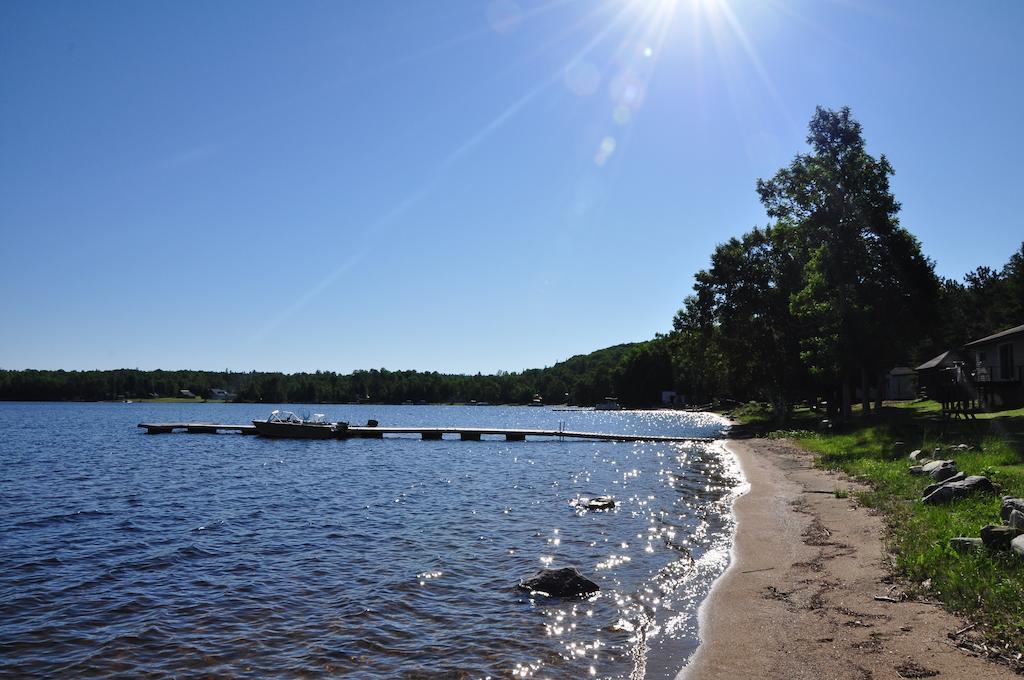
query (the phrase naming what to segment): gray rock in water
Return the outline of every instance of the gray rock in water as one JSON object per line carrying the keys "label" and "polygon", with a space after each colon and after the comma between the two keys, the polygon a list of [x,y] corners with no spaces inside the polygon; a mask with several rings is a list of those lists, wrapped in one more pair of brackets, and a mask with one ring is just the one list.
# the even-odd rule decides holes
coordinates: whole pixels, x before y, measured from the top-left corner
{"label": "gray rock in water", "polygon": [[923,467],[920,465],[916,465],[914,466],[910,466],[908,469],[909,474],[914,475],[924,475]]}
{"label": "gray rock in water", "polygon": [[570,504],[577,508],[594,511],[597,510],[607,510],[615,507],[615,502],[613,498],[609,496],[598,496],[593,498],[583,497],[576,498],[570,501]]}
{"label": "gray rock in water", "polygon": [[984,545],[982,538],[970,537],[956,537],[949,540],[950,546],[959,551],[960,552],[968,552],[982,549]]}
{"label": "gray rock in water", "polygon": [[994,493],[996,489],[995,485],[987,478],[982,476],[969,476],[962,480],[953,482],[946,482],[923,498],[923,503],[934,504],[944,504],[956,499],[967,497],[975,493]]}
{"label": "gray rock in water", "polygon": [[574,567],[565,567],[558,569],[544,569],[533,576],[520,582],[518,586],[521,589],[541,593],[551,597],[568,598],[585,596],[600,591],[599,586],[582,575],[579,570]]}
{"label": "gray rock in water", "polygon": [[946,484],[963,480],[967,477],[964,472],[960,471],[951,477],[940,482],[927,486],[922,493],[922,497],[926,497],[937,489]]}
{"label": "gray rock in water", "polygon": [[1000,514],[1002,520],[1005,521],[1009,520],[1012,510],[1016,510],[1024,512],[1024,498],[1005,496],[1002,499],[1002,504]]}
{"label": "gray rock in water", "polygon": [[1005,525],[987,525],[981,529],[981,538],[985,546],[990,549],[999,550],[1009,550],[1012,540],[1023,533],[1022,531]]}
{"label": "gray rock in water", "polygon": [[1014,538],[1011,542],[1010,546],[1012,551],[1020,557],[1024,557],[1024,533]]}
{"label": "gray rock in water", "polygon": [[949,479],[953,477],[957,474],[957,466],[955,462],[950,460],[944,461],[937,461],[941,464],[933,467],[930,471],[926,469],[933,464],[930,463],[924,467],[931,478],[937,482],[941,482]]}
{"label": "gray rock in water", "polygon": [[1024,513],[1016,509],[1013,509],[1007,521],[1007,525],[1013,528],[1024,532]]}

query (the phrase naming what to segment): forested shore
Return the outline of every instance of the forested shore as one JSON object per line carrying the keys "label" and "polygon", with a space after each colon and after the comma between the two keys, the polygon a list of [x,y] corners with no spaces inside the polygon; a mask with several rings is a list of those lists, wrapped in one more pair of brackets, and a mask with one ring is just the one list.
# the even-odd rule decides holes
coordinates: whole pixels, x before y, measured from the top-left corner
{"label": "forested shore", "polygon": [[[0,400],[55,401],[90,401],[178,397],[184,389],[198,398],[216,398],[215,390],[225,390],[235,400],[245,402],[287,403],[399,403],[407,402],[448,403],[485,402],[505,404],[528,403],[538,394],[547,403],[594,404],[618,392],[628,396],[634,393],[624,382],[623,366],[630,354],[642,350],[646,343],[633,343],[607,348],[587,355],[577,356],[548,368],[490,375],[459,375],[417,371],[359,370],[347,375],[324,370],[313,373],[238,372],[138,370],[78,371],[46,370],[0,371]],[[634,405],[648,405],[639,393],[630,403]]]}
{"label": "forested shore", "polygon": [[831,413],[848,417],[858,387],[865,411],[871,408],[867,395],[882,399],[885,375],[894,366],[912,366],[967,342],[1024,322],[1024,242],[998,270],[982,265],[958,280],[940,278],[917,238],[898,221],[900,206],[888,184],[894,170],[885,155],[869,155],[861,126],[846,108],[836,111],[818,107],[809,124],[808,150],[770,178],[756,180],[756,190],[771,221],[716,246],[707,268],[696,273],[693,290],[673,318],[670,331],[645,342],[625,344],[574,357],[551,367],[490,375],[458,375],[416,371],[360,370],[347,375],[326,371],[303,373],[114,370],[110,371],[0,371],[0,400],[97,400],[176,397],[185,389],[203,399],[220,390],[246,402],[349,403],[457,402],[528,403],[538,394],[546,403],[595,404],[612,395],[627,407],[661,404],[663,392],[675,392],[679,403],[756,400],[770,403],[780,420],[798,403],[824,400]]}

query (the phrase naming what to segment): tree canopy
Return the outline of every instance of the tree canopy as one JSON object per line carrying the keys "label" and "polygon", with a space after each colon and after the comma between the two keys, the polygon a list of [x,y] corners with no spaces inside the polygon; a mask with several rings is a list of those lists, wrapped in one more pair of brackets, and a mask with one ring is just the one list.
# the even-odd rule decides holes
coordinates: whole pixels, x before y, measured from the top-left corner
{"label": "tree canopy", "polygon": [[898,224],[899,205],[888,186],[893,169],[884,155],[876,158],[867,153],[860,123],[853,119],[848,108],[834,111],[819,107],[810,121],[807,142],[811,148],[767,180],[759,179],[755,187],[772,223],[716,247],[709,269],[697,273],[694,291],[675,318],[675,332],[699,336],[715,344],[723,386],[731,392],[765,398],[783,413],[794,398],[820,392],[840,398],[848,411],[851,381],[859,377],[866,396],[868,377],[888,368],[920,340],[934,316],[938,291],[932,263],[922,254],[918,240]]}

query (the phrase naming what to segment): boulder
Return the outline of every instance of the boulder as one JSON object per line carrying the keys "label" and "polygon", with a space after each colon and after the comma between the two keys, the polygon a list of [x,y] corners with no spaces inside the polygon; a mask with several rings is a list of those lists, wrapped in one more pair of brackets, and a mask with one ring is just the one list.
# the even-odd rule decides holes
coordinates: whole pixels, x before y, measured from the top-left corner
{"label": "boulder", "polygon": [[923,503],[934,504],[944,504],[956,499],[967,497],[975,493],[994,493],[996,489],[995,485],[987,478],[982,476],[969,476],[962,480],[953,482],[946,482],[923,498]]}
{"label": "boulder", "polygon": [[923,464],[923,472],[930,475],[936,469],[943,467],[947,467],[951,465],[955,468],[956,464],[955,461],[941,459],[937,459]]}
{"label": "boulder", "polygon": [[[957,474],[957,467],[955,462],[950,460],[937,462],[941,463],[930,470],[926,470],[930,477],[937,482],[941,482],[949,479],[953,477]],[[930,463],[923,468],[927,468],[933,464]]]}
{"label": "boulder", "polygon": [[608,510],[615,507],[615,502],[613,498],[609,496],[598,496],[593,498],[583,497],[579,497],[572,500],[570,504],[578,508],[588,510]]}
{"label": "boulder", "polygon": [[914,466],[910,466],[908,469],[909,474],[914,475],[923,475],[924,473],[922,465],[916,465]]}
{"label": "boulder", "polygon": [[1024,533],[1014,538],[1011,542],[1010,549],[1017,555],[1024,558]]}
{"label": "boulder", "polygon": [[605,510],[615,508],[615,502],[613,498],[609,496],[599,496],[590,499],[587,503],[586,506],[588,510]]}
{"label": "boulder", "polygon": [[963,443],[960,443],[951,448],[959,452],[963,452],[970,451],[973,447]]}
{"label": "boulder", "polygon": [[571,598],[584,596],[600,591],[599,586],[582,575],[579,570],[574,567],[566,567],[558,569],[544,569],[533,576],[520,582],[518,586],[521,589],[539,593],[552,597],[565,598]]}
{"label": "boulder", "polygon": [[966,478],[965,473],[961,471],[949,478],[926,487],[922,493],[922,497],[926,497],[940,487],[948,483],[960,481]]}
{"label": "boulder", "polygon": [[924,455],[922,450],[918,449],[913,451],[909,455],[909,459],[919,463],[923,460],[928,460]]}
{"label": "boulder", "polygon": [[1024,512],[1014,509],[1010,512],[1010,516],[1007,521],[1007,525],[1013,528],[1024,532]]}
{"label": "boulder", "polygon": [[1002,499],[1002,504],[1000,514],[1002,520],[1005,521],[1009,520],[1012,510],[1016,510],[1024,512],[1024,498],[1005,496]]}
{"label": "boulder", "polygon": [[982,538],[970,537],[956,537],[950,539],[949,542],[951,547],[960,552],[969,552],[983,548],[984,544]]}
{"label": "boulder", "polygon": [[981,529],[981,538],[985,546],[990,549],[997,550],[1009,550],[1013,539],[1022,534],[1024,531],[1003,525],[987,525]]}

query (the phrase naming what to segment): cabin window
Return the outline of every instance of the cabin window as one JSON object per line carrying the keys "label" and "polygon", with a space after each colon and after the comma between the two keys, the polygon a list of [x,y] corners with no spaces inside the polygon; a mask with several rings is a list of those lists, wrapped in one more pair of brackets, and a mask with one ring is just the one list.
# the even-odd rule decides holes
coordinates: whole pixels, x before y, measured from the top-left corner
{"label": "cabin window", "polygon": [[1011,380],[1014,378],[1013,369],[1013,344],[1009,343],[999,346],[999,374],[1001,380]]}

